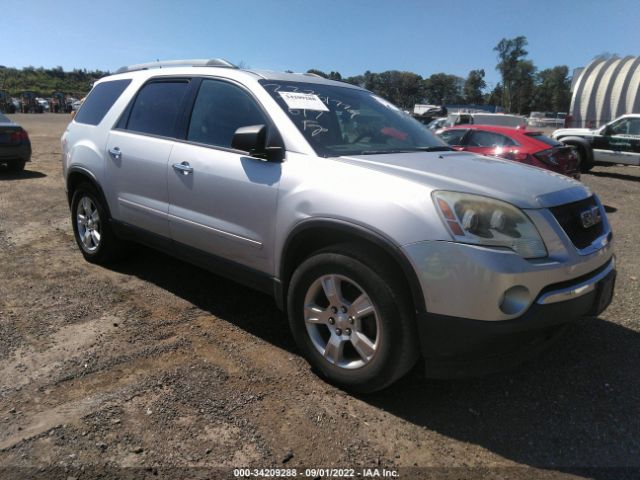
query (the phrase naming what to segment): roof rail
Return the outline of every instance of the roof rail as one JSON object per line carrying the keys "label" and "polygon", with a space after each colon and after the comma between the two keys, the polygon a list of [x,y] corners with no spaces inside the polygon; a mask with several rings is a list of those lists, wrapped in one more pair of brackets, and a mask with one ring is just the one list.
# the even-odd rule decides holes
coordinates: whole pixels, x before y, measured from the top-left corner
{"label": "roof rail", "polygon": [[160,61],[124,66],[120,68],[115,72],[116,74],[149,69],[154,68],[160,68],[184,66],[215,67],[235,68],[239,68],[235,65],[223,59],[217,58],[212,59],[192,59],[180,60]]}

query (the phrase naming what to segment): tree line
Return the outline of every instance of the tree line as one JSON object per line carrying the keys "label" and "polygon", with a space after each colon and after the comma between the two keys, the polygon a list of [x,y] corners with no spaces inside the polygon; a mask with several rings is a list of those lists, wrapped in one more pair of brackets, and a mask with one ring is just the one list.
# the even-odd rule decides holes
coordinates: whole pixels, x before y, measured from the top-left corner
{"label": "tree line", "polygon": [[[567,112],[570,105],[570,90],[571,80],[568,67],[564,65],[539,71],[528,57],[526,36],[519,36],[511,39],[504,38],[495,47],[497,62],[496,68],[502,79],[491,89],[487,88],[484,69],[472,69],[465,78],[445,73],[435,73],[425,78],[413,72],[391,70],[379,73],[367,71],[363,74],[344,78],[337,70],[327,73],[312,68],[308,72],[327,78],[359,85],[387,99],[404,109],[411,110],[416,103],[424,103],[441,105],[464,104],[500,106],[508,113],[527,114],[532,111],[544,111]],[[95,81],[110,73],[98,70],[91,71],[77,69],[67,72],[60,67],[49,69],[29,67],[19,69],[0,66],[0,90],[4,90],[14,97],[25,91],[33,91],[42,96],[50,96],[55,90],[78,97],[85,96]]]}
{"label": "tree line", "polygon": [[22,92],[31,91],[42,97],[47,97],[56,92],[61,92],[79,98],[83,97],[91,88],[95,81],[109,74],[109,72],[99,70],[89,71],[85,69],[75,69],[71,71],[65,71],[59,66],[51,69],[37,68],[31,66],[21,69],[11,68],[0,66],[0,90],[6,91],[11,96],[18,97]]}
{"label": "tree line", "polygon": [[313,73],[330,79],[342,81],[361,86],[389,100],[404,109],[411,110],[416,103],[459,105],[463,104],[482,105],[494,105],[502,108],[509,113],[528,114],[532,111],[568,112],[570,104],[570,91],[571,79],[568,66],[563,65],[539,71],[528,57],[526,36],[519,36],[511,39],[502,39],[494,49],[498,62],[495,69],[501,74],[501,81],[492,89],[487,88],[484,69],[472,69],[465,78],[445,73],[436,73],[425,78],[413,72],[391,70],[379,73],[366,72],[360,75],[343,78],[339,72],[325,73],[316,69],[310,69],[307,73]]}

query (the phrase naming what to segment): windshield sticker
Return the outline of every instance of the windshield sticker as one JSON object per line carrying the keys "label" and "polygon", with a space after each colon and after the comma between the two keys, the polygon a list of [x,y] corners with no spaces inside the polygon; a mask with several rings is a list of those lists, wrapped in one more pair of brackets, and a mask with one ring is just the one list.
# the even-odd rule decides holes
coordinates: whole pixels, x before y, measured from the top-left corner
{"label": "windshield sticker", "polygon": [[395,111],[400,111],[400,109],[391,103],[378,96],[372,95],[372,98],[376,100],[378,102],[386,107]]}
{"label": "windshield sticker", "polygon": [[293,92],[278,92],[287,105],[288,108],[294,110],[302,110],[329,111],[329,109],[326,104],[322,102],[318,95],[305,93]]}

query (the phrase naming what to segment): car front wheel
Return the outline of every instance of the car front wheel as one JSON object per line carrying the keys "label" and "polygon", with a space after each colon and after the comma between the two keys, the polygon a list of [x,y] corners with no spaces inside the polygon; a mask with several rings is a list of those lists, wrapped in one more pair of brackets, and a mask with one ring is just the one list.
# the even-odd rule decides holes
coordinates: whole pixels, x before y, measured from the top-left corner
{"label": "car front wheel", "polygon": [[384,388],[405,374],[414,364],[418,355],[414,321],[411,316],[410,301],[399,284],[397,276],[384,262],[360,249],[348,245],[344,245],[317,253],[302,263],[295,271],[291,280],[288,298],[289,321],[296,341],[310,363],[331,382],[348,390],[363,392],[370,392]]}

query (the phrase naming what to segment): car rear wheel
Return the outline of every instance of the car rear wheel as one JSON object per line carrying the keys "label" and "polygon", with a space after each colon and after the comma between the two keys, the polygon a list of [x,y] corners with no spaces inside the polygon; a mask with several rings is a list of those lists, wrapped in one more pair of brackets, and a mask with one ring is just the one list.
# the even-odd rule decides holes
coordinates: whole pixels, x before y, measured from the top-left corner
{"label": "car rear wheel", "polygon": [[353,246],[343,245],[319,252],[303,262],[293,274],[288,295],[288,310],[290,325],[297,344],[313,367],[331,382],[345,389],[360,392],[369,392],[381,389],[389,385],[406,373],[414,364],[418,356],[414,319],[411,315],[410,300],[400,286],[394,273],[380,260]]}
{"label": "car rear wheel", "polygon": [[14,172],[20,172],[24,170],[26,162],[24,161],[16,161],[8,163],[7,167],[9,171]]}
{"label": "car rear wheel", "polygon": [[125,250],[124,242],[115,235],[109,223],[109,217],[102,197],[92,185],[87,183],[82,183],[76,189],[73,195],[71,206],[73,231],[76,241],[83,255],[87,261],[100,264],[110,263],[121,258]]}

